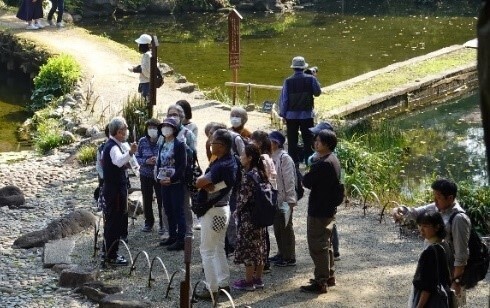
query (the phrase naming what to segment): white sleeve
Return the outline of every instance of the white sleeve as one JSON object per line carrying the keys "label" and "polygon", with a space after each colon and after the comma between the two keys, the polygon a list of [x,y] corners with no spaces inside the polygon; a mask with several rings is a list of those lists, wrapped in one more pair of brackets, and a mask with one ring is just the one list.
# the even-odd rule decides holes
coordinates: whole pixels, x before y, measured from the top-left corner
{"label": "white sleeve", "polygon": [[237,150],[239,156],[241,156],[245,155],[245,145],[242,139],[238,134],[235,138],[235,143]]}
{"label": "white sleeve", "polygon": [[118,146],[113,146],[111,149],[110,154],[111,160],[113,164],[119,167],[122,167],[129,162],[130,156],[129,151],[124,153],[122,153]]}

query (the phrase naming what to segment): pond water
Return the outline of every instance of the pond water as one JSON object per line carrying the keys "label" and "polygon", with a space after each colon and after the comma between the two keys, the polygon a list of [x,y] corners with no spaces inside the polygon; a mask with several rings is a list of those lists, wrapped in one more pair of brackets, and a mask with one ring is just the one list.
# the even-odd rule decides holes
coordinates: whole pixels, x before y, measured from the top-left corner
{"label": "pond water", "polygon": [[424,177],[434,175],[449,177],[458,181],[468,181],[484,185],[488,183],[487,164],[485,157],[485,147],[483,139],[483,130],[481,120],[481,114],[478,101],[478,95],[472,95],[438,107],[431,107],[421,111],[392,120],[394,124],[408,132],[411,139],[411,156],[405,170],[406,178],[415,182]]}

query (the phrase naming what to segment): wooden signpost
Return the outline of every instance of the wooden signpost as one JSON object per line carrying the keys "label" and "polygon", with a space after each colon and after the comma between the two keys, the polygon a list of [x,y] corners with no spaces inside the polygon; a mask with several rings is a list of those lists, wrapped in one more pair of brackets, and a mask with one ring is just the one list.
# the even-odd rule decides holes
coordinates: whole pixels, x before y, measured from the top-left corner
{"label": "wooden signpost", "polygon": [[[238,82],[238,70],[240,65],[239,61],[240,55],[240,20],[244,18],[239,14],[237,10],[233,9],[228,15],[228,24],[229,46],[229,66],[232,71],[232,78],[234,83]],[[233,105],[235,105],[237,93],[237,89],[236,85],[233,89]]]}
{"label": "wooden signpost", "polygon": [[157,37],[154,34],[152,37],[151,48],[152,56],[150,62],[150,88],[149,99],[147,103],[148,113],[148,118],[153,118],[153,108],[156,104],[156,90],[157,92],[156,83],[156,70],[158,69],[157,64],[157,60],[158,56],[157,51],[159,45]]}

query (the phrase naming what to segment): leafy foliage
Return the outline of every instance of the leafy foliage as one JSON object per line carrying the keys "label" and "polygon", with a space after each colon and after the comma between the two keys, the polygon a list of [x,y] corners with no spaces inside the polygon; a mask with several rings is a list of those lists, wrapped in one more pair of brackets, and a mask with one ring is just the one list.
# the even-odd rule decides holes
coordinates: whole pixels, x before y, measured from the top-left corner
{"label": "leafy foliage", "polygon": [[48,59],[47,63],[41,67],[38,75],[34,79],[34,86],[35,88],[31,97],[32,104],[28,107],[33,111],[41,109],[54,99],[68,93],[72,92],[76,83],[81,78],[81,70],[80,66],[73,57],[62,53],[61,55]]}
{"label": "leafy foliage", "polygon": [[480,187],[475,187],[472,183],[463,182],[458,185],[459,190],[458,193],[458,200],[466,211],[476,229],[480,234],[485,235],[490,234],[490,218],[489,214],[490,210],[490,187],[486,186]]}
{"label": "leafy foliage", "polygon": [[[126,102],[123,108],[123,117],[126,119],[131,136],[133,131],[135,131],[138,138],[145,134],[144,125],[145,127],[145,122],[148,118],[147,104],[139,95],[135,95],[131,97],[128,97]],[[133,136],[129,137],[131,139]],[[132,141],[137,141],[136,139]]]}
{"label": "leafy foliage", "polygon": [[62,136],[62,131],[61,126],[57,119],[49,118],[40,122],[37,127],[37,132],[35,133],[34,142],[35,147],[40,153],[45,154],[50,150],[56,148],[60,146],[64,143]]}
{"label": "leafy foliage", "polygon": [[88,144],[90,145],[85,145],[81,147],[80,148],[77,155],[79,162],[84,165],[88,165],[94,163],[96,159],[97,147],[95,144]]}

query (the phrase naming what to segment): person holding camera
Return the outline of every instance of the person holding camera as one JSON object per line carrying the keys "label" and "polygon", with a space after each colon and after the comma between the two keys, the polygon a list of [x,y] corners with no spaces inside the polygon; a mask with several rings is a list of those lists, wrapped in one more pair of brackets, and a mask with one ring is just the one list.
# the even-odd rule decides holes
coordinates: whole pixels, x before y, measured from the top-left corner
{"label": "person holding camera", "polygon": [[152,36],[146,34],[142,34],[139,38],[134,41],[138,44],[139,52],[143,54],[141,60],[141,64],[137,66],[128,68],[129,71],[135,73],[139,73],[139,82],[138,91],[145,100],[149,100],[150,86],[151,58],[152,57],[151,48]]}
{"label": "person holding camera", "polygon": [[[442,178],[433,182],[431,186],[433,193],[434,202],[426,205],[414,208],[403,206],[397,207],[393,209],[392,214],[396,222],[407,220],[415,221],[418,216],[426,212],[433,211],[438,211],[442,215],[447,233],[445,239],[448,242],[451,249],[448,253],[451,260],[455,260],[450,265],[452,268],[452,281],[451,288],[455,291],[457,296],[461,297],[464,293],[461,284],[461,278],[465,269],[469,256],[468,244],[470,235],[471,223],[464,210],[456,199],[457,193],[457,187],[456,183],[449,179]],[[452,221],[450,223],[450,218],[456,213]]]}

